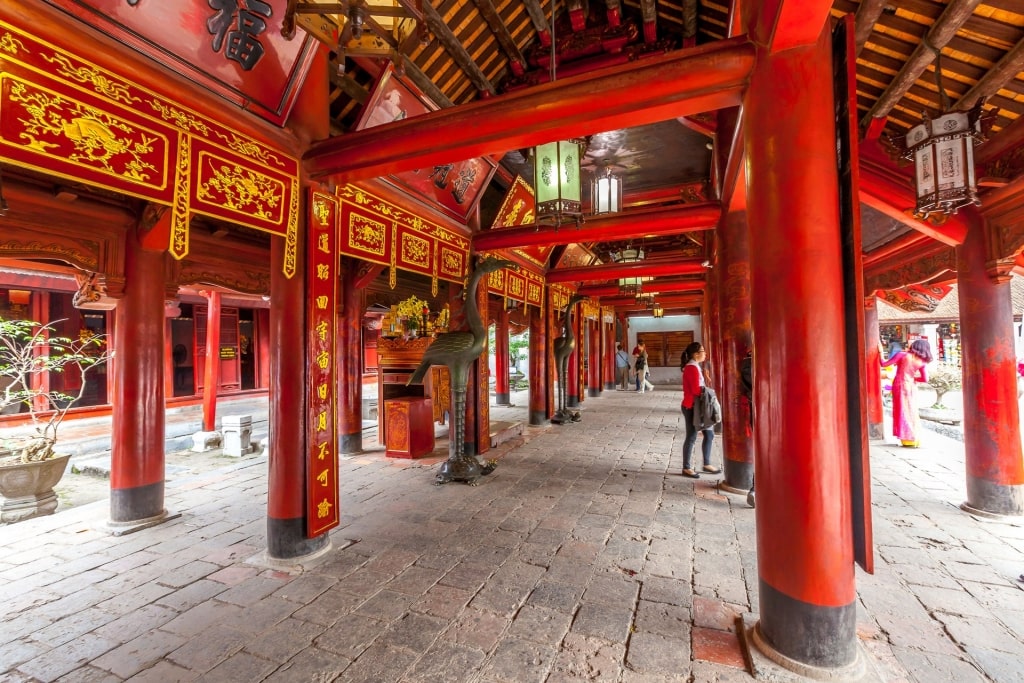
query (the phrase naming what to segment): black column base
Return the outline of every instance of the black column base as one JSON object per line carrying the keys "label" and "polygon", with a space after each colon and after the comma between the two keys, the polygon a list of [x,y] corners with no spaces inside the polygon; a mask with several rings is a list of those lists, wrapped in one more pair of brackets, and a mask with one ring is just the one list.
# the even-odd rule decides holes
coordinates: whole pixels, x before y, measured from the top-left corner
{"label": "black column base", "polygon": [[273,559],[291,559],[313,554],[325,547],[329,541],[328,534],[324,533],[314,538],[305,538],[305,518],[281,519],[267,517],[267,556]]}
{"label": "black column base", "polygon": [[981,478],[967,475],[967,501],[960,506],[965,511],[985,516],[1000,517],[1014,517],[1024,515],[1024,485],[1003,485]]}
{"label": "black column base", "polygon": [[129,523],[159,517],[165,513],[164,506],[164,480],[152,484],[129,488],[110,489],[110,522],[117,524]]}
{"label": "black column base", "polygon": [[724,477],[720,487],[736,493],[745,493],[753,486],[754,464],[751,462],[744,462],[724,459]]}
{"label": "black column base", "polygon": [[568,396],[566,399],[566,407],[579,407],[580,401],[578,396]]}
{"label": "black column base", "polygon": [[603,387],[605,391],[612,391],[616,390],[617,386],[618,385],[614,382],[605,382]]}
{"label": "black column base", "polygon": [[354,434],[341,435],[339,438],[339,454],[355,454],[363,452],[362,432]]}
{"label": "black column base", "polygon": [[502,406],[510,406],[510,393],[496,393],[495,397],[495,401],[497,405]]}
{"label": "black column base", "polygon": [[543,426],[549,424],[549,422],[546,411],[530,411],[529,415],[528,424],[532,426]]}
{"label": "black column base", "polygon": [[602,392],[600,388],[588,388],[587,393],[587,397],[600,397]]}
{"label": "black column base", "polygon": [[759,579],[760,606],[761,618],[758,627],[759,634],[771,648],[786,658],[807,666],[826,668],[845,668],[855,663],[858,656],[856,629],[856,603],[835,607],[816,605],[788,596],[777,590],[763,579]]}

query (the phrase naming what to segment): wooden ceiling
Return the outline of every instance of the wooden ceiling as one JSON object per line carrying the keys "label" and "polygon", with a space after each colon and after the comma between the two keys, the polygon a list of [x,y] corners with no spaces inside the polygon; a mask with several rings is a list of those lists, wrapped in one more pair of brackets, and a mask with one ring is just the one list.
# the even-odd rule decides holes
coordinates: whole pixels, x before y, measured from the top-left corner
{"label": "wooden ceiling", "polygon": [[[727,38],[730,4],[724,0],[368,0],[371,5],[391,5],[407,16],[391,29],[366,28],[388,45],[383,57],[354,42],[337,51],[331,111],[335,135],[354,130],[375,83],[389,61],[404,71],[405,77],[441,107],[458,106],[549,80],[550,38],[554,33],[558,56],[555,77],[601,67],[611,58],[607,49],[591,48],[614,36],[630,35],[629,49],[641,54],[707,44]],[[900,137],[920,121],[922,111],[934,116],[945,109],[968,109],[980,98],[986,98],[986,109],[995,112],[991,135],[996,136],[1024,114],[1024,3],[1019,0],[890,0],[835,0],[830,13],[836,19],[851,13],[856,16],[858,117],[865,136]],[[661,202],[700,201],[711,191],[711,126],[704,128],[699,120],[671,121],[592,136],[583,168],[596,173],[608,165],[624,177],[627,208]],[[909,228],[867,209],[864,222],[864,246],[867,251],[905,233]],[[501,160],[505,172],[496,181],[503,187],[517,172],[531,181],[532,172],[522,150],[512,150]],[[691,235],[648,246],[676,248],[705,241]],[[501,192],[490,192],[481,208],[484,227]],[[601,256],[623,244],[590,245]],[[347,23],[345,12],[329,15],[340,27]],[[344,11],[351,3],[322,3]],[[558,19],[550,23],[553,5]],[[610,26],[617,14],[621,26]]]}

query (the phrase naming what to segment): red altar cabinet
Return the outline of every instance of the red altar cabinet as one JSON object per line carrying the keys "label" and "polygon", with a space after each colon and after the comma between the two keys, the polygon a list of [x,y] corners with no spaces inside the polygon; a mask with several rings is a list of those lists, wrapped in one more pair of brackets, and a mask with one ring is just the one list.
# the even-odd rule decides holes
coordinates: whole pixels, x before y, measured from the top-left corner
{"label": "red altar cabinet", "polygon": [[409,458],[416,458],[428,455],[433,451],[435,443],[431,399],[422,397],[402,397],[384,401],[384,419],[387,425],[386,455],[390,457]]}
{"label": "red altar cabinet", "polygon": [[[433,450],[433,422],[444,424],[446,412],[450,412],[450,385],[448,368],[444,366],[433,366],[426,374],[421,385],[406,385],[407,381],[419,364],[425,351],[433,341],[429,336],[411,339],[393,338],[381,338],[378,342],[378,394],[381,408],[378,412],[378,435],[379,443],[387,445],[388,455],[395,455],[401,448],[392,453],[392,443],[396,443],[390,437],[390,421],[388,417],[388,404],[394,399],[417,398],[425,402],[427,417],[424,428],[429,434],[431,445],[429,450]],[[419,424],[414,421],[409,424],[415,429]],[[399,455],[395,457],[419,457],[415,455]]]}

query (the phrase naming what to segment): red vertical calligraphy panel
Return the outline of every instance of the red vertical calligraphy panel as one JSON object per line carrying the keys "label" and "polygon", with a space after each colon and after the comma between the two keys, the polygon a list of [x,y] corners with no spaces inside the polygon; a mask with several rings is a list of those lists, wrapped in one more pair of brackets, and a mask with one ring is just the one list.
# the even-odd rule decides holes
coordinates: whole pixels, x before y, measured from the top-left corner
{"label": "red vertical calligraphy panel", "polygon": [[307,312],[307,335],[309,371],[307,430],[307,537],[314,538],[339,524],[339,499],[336,418],[335,414],[337,302],[337,290],[339,254],[337,240],[337,206],[334,197],[313,191],[309,216]]}

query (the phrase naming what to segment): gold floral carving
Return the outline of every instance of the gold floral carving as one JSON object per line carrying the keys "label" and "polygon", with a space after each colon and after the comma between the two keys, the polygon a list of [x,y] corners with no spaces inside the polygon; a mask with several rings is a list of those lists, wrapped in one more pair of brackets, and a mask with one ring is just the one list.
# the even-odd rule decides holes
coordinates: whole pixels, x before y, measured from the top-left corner
{"label": "gold floral carving", "polygon": [[175,168],[175,188],[169,251],[174,258],[180,260],[188,254],[189,248],[190,194],[188,185],[189,181],[189,164],[191,140],[188,136],[181,136]]}
{"label": "gold floral carving", "polygon": [[286,166],[279,157],[260,145],[250,140],[241,137],[236,134],[232,134],[230,138],[219,131],[215,134],[224,141],[228,148],[241,155],[267,163],[272,162],[281,167]]}
{"label": "gold floral carving", "polygon": [[509,276],[509,293],[516,297],[522,297],[524,293],[524,282],[522,279]]}
{"label": "gold floral carving", "polygon": [[429,266],[429,242],[422,238],[407,234],[402,234],[401,243],[402,262],[419,266],[425,268]]}
{"label": "gold floral carving", "polygon": [[270,277],[268,272],[243,271],[243,277],[220,270],[210,270],[199,267],[191,267],[187,261],[177,279],[179,285],[191,285],[204,283],[218,285],[240,292],[258,294],[270,291]]}
{"label": "gold floral carving", "polygon": [[441,248],[441,259],[442,263],[441,272],[444,274],[454,276],[462,276],[462,262],[461,254],[443,246]]}
{"label": "gold floral carving", "polygon": [[13,37],[9,32],[5,32],[0,38],[0,49],[10,54],[16,55],[20,51],[27,51],[23,43],[19,40]]}
{"label": "gold floral carving", "polygon": [[349,244],[354,248],[380,256],[384,256],[385,246],[385,225],[371,220],[363,216],[352,214],[350,218],[349,227]]}
{"label": "gold floral carving", "polygon": [[299,187],[298,178],[293,177],[291,183],[291,197],[287,229],[285,236],[285,250],[283,268],[283,273],[289,280],[296,274],[298,253]]}
{"label": "gold floral carving", "polygon": [[527,284],[527,301],[534,303],[542,303],[541,285],[537,283],[531,282]]}
{"label": "gold floral carving", "polygon": [[59,64],[56,73],[69,79],[82,83],[90,83],[96,92],[114,101],[121,101],[129,106],[142,100],[129,94],[129,86],[124,83],[115,82],[97,69],[83,66],[75,67],[65,55],[55,54],[51,56],[41,55],[43,59],[52,64]]}
{"label": "gold floral carving", "polygon": [[[279,181],[221,159],[202,153],[200,164],[207,163],[212,176],[206,178],[197,186],[196,195],[201,199],[212,202],[222,202],[224,207],[240,213],[258,216],[263,219],[272,220],[274,216],[274,210],[279,206],[284,194],[284,187]],[[219,192],[219,197],[214,191]]]}
{"label": "gold floral carving", "polygon": [[150,106],[156,113],[160,114],[163,120],[171,123],[184,131],[196,131],[205,135],[209,135],[209,127],[203,122],[198,120],[191,114],[182,111],[174,107],[165,104],[154,99],[149,101]]}
{"label": "gold floral carving", "polygon": [[[24,128],[19,138],[26,141],[25,146],[46,155],[50,149],[61,146],[58,142],[48,142],[40,138],[49,137],[70,141],[75,151],[65,157],[70,161],[83,166],[103,169],[109,173],[137,181],[147,181],[151,176],[146,171],[157,172],[156,167],[143,160],[142,156],[154,154],[154,145],[162,136],[148,138],[133,126],[93,107],[40,89],[30,92],[28,83],[12,79],[9,101],[22,104],[30,119],[18,119]],[[112,160],[119,159],[118,168],[114,168]],[[125,155],[131,158],[126,163],[122,160]]]}
{"label": "gold floral carving", "polygon": [[0,241],[0,255],[11,257],[18,257],[45,256],[56,257],[90,270],[98,270],[100,245],[96,242],[88,241],[81,241],[82,249],[71,248],[62,244],[34,241],[24,242],[17,240]]}

